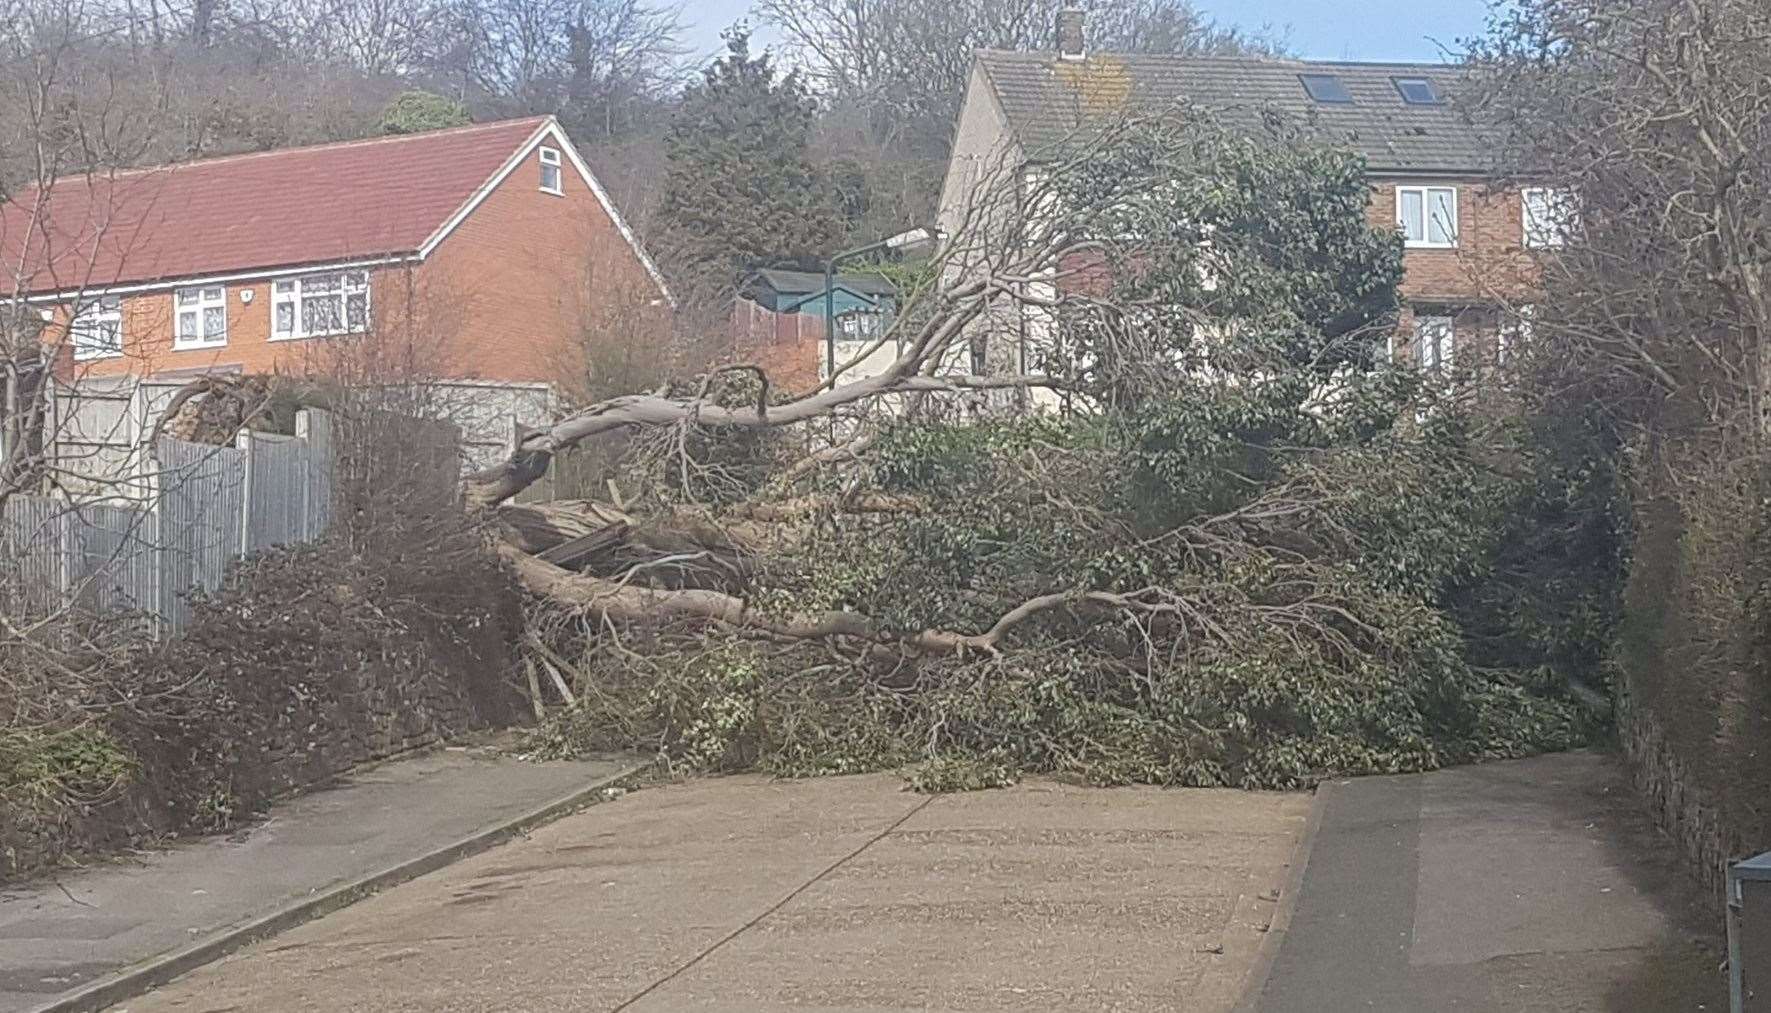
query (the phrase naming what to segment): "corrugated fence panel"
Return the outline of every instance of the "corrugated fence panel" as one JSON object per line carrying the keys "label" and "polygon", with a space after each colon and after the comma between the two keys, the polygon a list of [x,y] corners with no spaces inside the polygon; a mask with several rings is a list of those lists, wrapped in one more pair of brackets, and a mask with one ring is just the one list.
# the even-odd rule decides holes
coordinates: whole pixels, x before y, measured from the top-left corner
{"label": "corrugated fence panel", "polygon": [[158,613],[160,609],[159,577],[161,561],[157,536],[157,516],[152,510],[110,505],[85,505],[72,509],[73,526],[68,560],[70,567],[68,590],[75,600],[90,610]]}
{"label": "corrugated fence panel", "polygon": [[15,614],[45,614],[70,603],[86,609],[158,615],[162,628],[177,631],[189,623],[191,592],[220,588],[230,562],[256,549],[316,540],[324,534],[331,514],[334,473],[330,419],[322,412],[303,412],[296,437],[243,433],[240,447],[221,447],[161,438],[154,447],[158,469],[150,484],[158,491],[142,506],[13,496],[0,514],[0,606]]}
{"label": "corrugated fence panel", "polygon": [[7,550],[3,573],[7,605],[15,614],[39,615],[59,607],[67,580],[67,535],[75,521],[67,515],[67,504],[52,499],[15,495],[8,500],[0,520],[0,535]]}
{"label": "corrugated fence panel", "polygon": [[159,502],[162,567],[165,575],[161,595],[161,613],[175,629],[188,623],[190,591],[219,589],[229,562],[241,554],[245,483],[244,455],[240,450],[162,438],[155,449],[163,470]]}
{"label": "corrugated fence panel", "polygon": [[305,539],[308,451],[306,445],[292,438],[247,433],[242,434],[250,457],[248,491],[250,499],[246,513],[249,529],[246,544],[250,551],[300,542]]}

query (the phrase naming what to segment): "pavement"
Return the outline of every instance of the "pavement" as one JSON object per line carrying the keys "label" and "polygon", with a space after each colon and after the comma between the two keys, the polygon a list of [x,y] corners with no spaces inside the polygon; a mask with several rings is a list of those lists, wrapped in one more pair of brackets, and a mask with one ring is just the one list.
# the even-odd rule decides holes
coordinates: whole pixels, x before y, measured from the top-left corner
{"label": "pavement", "polygon": [[[641,790],[583,809],[631,764],[536,764],[444,751],[362,772],[340,788],[297,799],[241,834],[101,867],[0,897],[0,1010],[98,1008],[100,998],[129,1013],[261,1011],[738,1011],[1051,1010],[1437,1013],[1441,1011],[1717,1011],[1727,1009],[1713,907],[1686,875],[1611,756],[1587,751],[1414,775],[1331,782],[1311,796],[1203,790],[1099,789],[1039,780],[1005,790],[930,797],[906,793],[890,774],[781,783],[758,777],[713,778]],[[124,971],[132,987],[108,991],[87,984]]]}
{"label": "pavement", "polygon": [[1017,1010],[1221,1011],[1232,1008],[1247,985],[1308,818],[1309,796],[1202,790],[1100,789],[1040,781],[1005,790],[930,797],[905,793],[897,776],[881,775],[778,782],[756,777],[715,778],[648,788],[544,826],[526,836],[231,955],[120,1007],[130,1013],[252,1011],[772,1011]]}
{"label": "pavement", "polygon": [[1676,848],[1654,828],[1611,754],[1580,752],[1446,770],[1425,775],[1371,778],[1325,785],[1320,791],[1317,824],[1293,908],[1282,914],[1276,954],[1265,985],[1243,1009],[1271,1013],[1514,1011],[1722,1011],[1728,1009],[1726,981],[1719,969],[1719,917],[1676,861]]}
{"label": "pavement", "polygon": [[632,760],[532,764],[474,748],[439,751],[358,771],[332,788],[279,804],[268,819],[235,833],[58,874],[56,878],[0,891],[0,1013],[48,1008],[89,1009],[141,987],[107,988],[118,975],[145,974],[148,984],[215,957],[233,946],[348,903],[361,893],[397,883],[503,839],[512,826],[593,800],[600,786],[634,769]]}

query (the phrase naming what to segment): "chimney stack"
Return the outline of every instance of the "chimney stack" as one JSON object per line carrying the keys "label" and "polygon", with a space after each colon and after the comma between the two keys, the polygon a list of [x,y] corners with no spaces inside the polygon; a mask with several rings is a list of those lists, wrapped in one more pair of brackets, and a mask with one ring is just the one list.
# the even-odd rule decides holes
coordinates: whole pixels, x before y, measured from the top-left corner
{"label": "chimney stack", "polygon": [[1059,59],[1068,60],[1082,60],[1085,56],[1085,13],[1080,7],[1066,6],[1057,12],[1057,46]]}

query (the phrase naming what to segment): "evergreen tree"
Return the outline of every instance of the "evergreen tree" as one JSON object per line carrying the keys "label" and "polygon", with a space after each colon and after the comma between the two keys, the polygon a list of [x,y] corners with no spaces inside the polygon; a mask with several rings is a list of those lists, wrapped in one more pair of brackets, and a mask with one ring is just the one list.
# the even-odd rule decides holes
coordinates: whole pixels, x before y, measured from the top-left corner
{"label": "evergreen tree", "polygon": [[417,133],[470,124],[472,121],[464,104],[448,97],[418,90],[400,93],[383,110],[380,122],[380,133],[393,135]]}
{"label": "evergreen tree", "polygon": [[808,157],[817,106],[797,70],[779,75],[768,53],[751,55],[747,30],[735,29],[726,34],[727,53],[703,72],[703,80],[687,88],[666,142],[667,172],[660,211],[665,247],[677,267],[700,278],[727,283],[739,272],[763,266],[814,266],[832,251],[844,228],[830,185]]}

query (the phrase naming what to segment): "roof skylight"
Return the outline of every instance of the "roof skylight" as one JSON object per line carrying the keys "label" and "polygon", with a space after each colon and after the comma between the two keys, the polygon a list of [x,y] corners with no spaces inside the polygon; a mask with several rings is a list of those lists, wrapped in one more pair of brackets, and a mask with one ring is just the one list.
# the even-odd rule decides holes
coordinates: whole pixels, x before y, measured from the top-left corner
{"label": "roof skylight", "polygon": [[1343,82],[1337,75],[1316,73],[1299,74],[1299,79],[1312,99],[1320,103],[1349,104],[1354,100]]}
{"label": "roof skylight", "polygon": [[1392,80],[1406,104],[1427,105],[1438,104],[1442,101],[1431,81],[1425,78],[1411,78],[1399,77]]}

